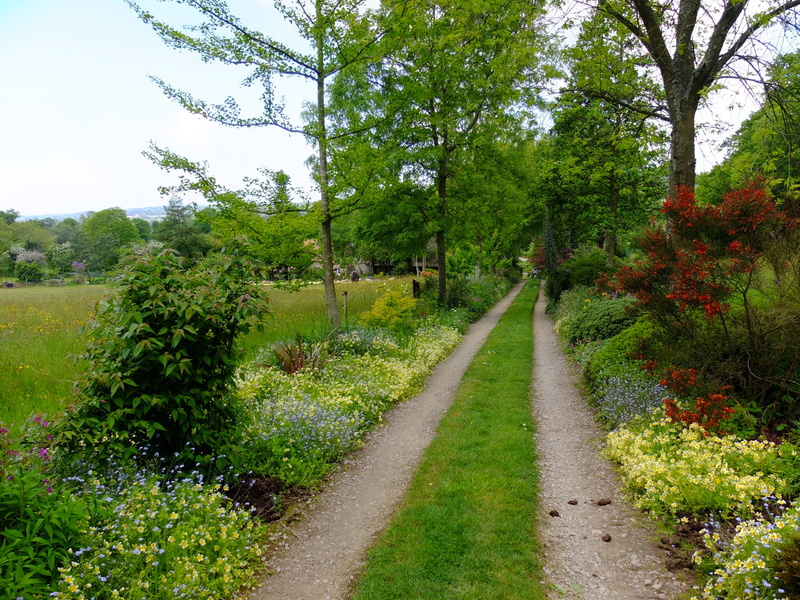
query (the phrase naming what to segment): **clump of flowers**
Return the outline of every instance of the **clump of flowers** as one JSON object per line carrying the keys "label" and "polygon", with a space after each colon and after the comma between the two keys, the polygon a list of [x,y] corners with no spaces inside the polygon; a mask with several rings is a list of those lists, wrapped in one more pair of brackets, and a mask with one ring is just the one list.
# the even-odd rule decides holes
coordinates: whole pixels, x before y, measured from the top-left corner
{"label": "clump of flowers", "polygon": [[279,478],[288,485],[309,484],[321,478],[333,463],[358,444],[365,429],[380,420],[382,413],[393,404],[414,395],[422,386],[426,376],[460,341],[461,335],[453,328],[432,325],[420,327],[402,346],[389,334],[360,329],[338,335],[329,341],[330,357],[323,371],[301,370],[290,376],[278,369],[264,368],[257,361],[239,374],[238,393],[252,419],[245,432],[244,448],[252,468],[261,474]]}
{"label": "clump of flowers", "polygon": [[667,392],[665,387],[643,374],[635,364],[631,363],[626,367],[619,367],[613,376],[601,378],[598,384],[596,395],[598,409],[601,417],[611,428],[615,428],[640,418],[647,417],[660,408]]}
{"label": "clump of flowers", "polygon": [[707,551],[695,553],[695,563],[702,564],[709,552],[715,567],[700,597],[704,600],[715,600],[719,598],[736,598],[742,600],[789,600],[797,597],[797,588],[791,588],[792,581],[786,581],[788,571],[792,571],[796,579],[797,565],[792,570],[787,564],[787,559],[795,550],[800,523],[800,507],[794,506],[775,518],[760,518],[742,522],[737,526],[735,535],[729,543],[725,543],[719,533],[708,527],[704,533],[704,542]]}
{"label": "clump of flowers", "polygon": [[248,513],[228,504],[219,484],[206,485],[201,474],[196,472],[175,481],[158,475],[120,472],[107,478],[91,473],[85,481],[76,480],[86,498],[104,507],[107,517],[86,523],[71,552],[71,560],[62,568],[56,592],[50,595],[55,598],[77,600],[88,598],[143,598],[164,599],[181,598],[202,600],[230,597],[233,592],[252,581],[253,574],[261,568],[261,543],[265,533],[264,526]]}
{"label": "clump of flowers", "polygon": [[639,508],[674,516],[681,512],[704,514],[711,512],[727,517],[732,515],[751,516],[759,499],[772,495],[780,496],[789,484],[780,476],[779,449],[774,443],[751,440],[743,440],[733,435],[709,435],[707,431],[695,423],[687,427],[664,418],[637,432],[625,427],[609,434],[605,451],[607,457],[620,464],[624,484],[634,496],[634,502]]}

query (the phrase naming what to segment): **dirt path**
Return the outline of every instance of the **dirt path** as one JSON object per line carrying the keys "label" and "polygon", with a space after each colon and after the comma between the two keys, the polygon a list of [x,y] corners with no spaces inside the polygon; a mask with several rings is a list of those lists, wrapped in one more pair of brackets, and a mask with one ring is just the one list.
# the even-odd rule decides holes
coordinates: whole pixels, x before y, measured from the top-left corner
{"label": "dirt path", "polygon": [[455,392],[468,365],[520,289],[521,284],[479,321],[472,325],[458,348],[438,366],[428,380],[425,392],[397,406],[385,416],[385,425],[369,435],[363,448],[348,459],[307,509],[300,522],[282,534],[278,551],[267,565],[274,574],[249,596],[253,600],[344,600],[355,577],[360,571],[366,552],[373,540],[387,525],[415,472],[425,449],[433,439],[438,422],[452,402]]}
{"label": "dirt path", "polygon": [[592,600],[671,599],[686,586],[664,569],[664,553],[655,546],[656,536],[642,526],[640,515],[620,497],[618,479],[609,464],[598,456],[601,435],[585,402],[576,391],[574,373],[562,354],[549,317],[545,313],[546,302],[542,294],[536,306],[534,321],[535,340],[534,411],[538,422],[537,445],[540,459],[541,481],[541,497],[540,534],[545,547],[546,571],[551,587],[550,598]]}

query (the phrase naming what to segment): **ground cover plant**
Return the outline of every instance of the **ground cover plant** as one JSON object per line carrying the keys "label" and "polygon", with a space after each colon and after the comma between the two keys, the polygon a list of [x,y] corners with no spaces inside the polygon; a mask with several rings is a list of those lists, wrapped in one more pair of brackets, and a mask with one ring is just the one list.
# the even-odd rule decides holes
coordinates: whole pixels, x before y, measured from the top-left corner
{"label": "ground cover plant", "polygon": [[330,339],[330,352],[323,370],[305,369],[291,374],[257,361],[241,370],[238,395],[250,420],[245,432],[244,449],[249,468],[262,475],[278,478],[287,485],[312,484],[320,479],[335,462],[358,443],[364,430],[379,421],[381,414],[393,404],[418,392],[430,371],[459,343],[461,336],[455,328],[430,324],[419,328],[402,346],[389,330],[357,328],[340,332]]}
{"label": "ground cover plant", "polygon": [[544,598],[540,583],[539,548],[535,533],[537,479],[530,407],[530,385],[532,352],[531,311],[539,286],[528,286],[522,291],[471,364],[458,391],[453,405],[444,417],[398,514],[371,553],[364,574],[353,598],[357,600],[396,598]]}
{"label": "ground cover plant", "polygon": [[33,413],[38,412],[53,414],[62,408],[65,399],[69,398],[73,382],[77,379],[81,368],[72,357],[84,352],[87,339],[79,333],[80,329],[91,316],[95,303],[108,292],[107,286],[80,286],[0,288],[0,345],[4,349],[0,354],[0,422],[22,422]]}
{"label": "ground cover plant", "polygon": [[654,422],[640,430],[621,428],[607,435],[606,456],[619,464],[624,484],[638,507],[660,515],[694,514],[699,515],[716,514],[722,518],[751,517],[760,509],[761,499],[769,497],[794,497],[798,490],[783,476],[787,466],[779,460],[782,455],[796,451],[792,444],[776,445],[772,442],[741,439],[734,435],[710,435],[698,424],[686,426],[667,417]]}

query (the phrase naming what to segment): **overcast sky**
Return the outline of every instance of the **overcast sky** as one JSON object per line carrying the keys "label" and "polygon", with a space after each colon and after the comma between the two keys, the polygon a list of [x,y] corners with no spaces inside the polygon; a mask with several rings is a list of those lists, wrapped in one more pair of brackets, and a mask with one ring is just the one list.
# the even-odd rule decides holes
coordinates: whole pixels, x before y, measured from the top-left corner
{"label": "overcast sky", "polygon": [[[195,54],[169,49],[148,26],[141,22],[123,0],[0,0],[0,210],[14,209],[27,216],[98,210],[114,206],[129,208],[164,205],[168,201],[158,193],[158,187],[175,183],[178,178],[159,169],[141,154],[151,140],[193,160],[209,162],[211,172],[225,185],[238,188],[244,176],[256,176],[258,167],[287,171],[295,185],[312,190],[304,162],[313,150],[299,135],[290,136],[274,128],[234,129],[210,123],[189,114],[163,95],[147,75],[154,75],[205,100],[218,103],[230,94],[242,99],[257,112],[256,91],[239,87],[247,72],[220,65],[204,64]],[[229,4],[249,25],[288,41],[288,28],[272,9],[272,0],[230,0]],[[725,135],[699,132],[698,166],[704,171],[724,156],[714,149]],[[154,13],[175,25],[192,20],[169,3],[142,0]],[[314,89],[297,84],[279,88],[298,116],[303,101],[313,98]],[[739,123],[755,106],[728,108],[724,97],[713,121]]]}
{"label": "overcast sky", "polygon": [[[207,160],[213,174],[230,187],[238,187],[243,176],[256,176],[258,167],[287,171],[296,185],[311,187],[304,162],[313,150],[300,135],[289,136],[274,128],[236,129],[213,124],[189,114],[165,96],[147,75],[155,75],[210,102],[222,101],[228,95],[239,95],[246,72],[204,63],[195,55],[170,49],[122,0],[0,0],[0,210],[14,209],[27,216],[103,209],[114,206],[129,208],[164,205],[167,201],[156,188],[176,182],[176,177],[159,169],[141,154],[151,140],[193,160]],[[272,0],[234,0],[229,4],[244,15],[259,15],[259,27],[279,37],[283,26],[271,10]],[[294,86],[283,90],[298,115],[302,100],[312,98],[313,90]],[[169,14],[170,5],[149,2],[157,16]],[[177,16],[175,24],[184,24],[190,19]]]}

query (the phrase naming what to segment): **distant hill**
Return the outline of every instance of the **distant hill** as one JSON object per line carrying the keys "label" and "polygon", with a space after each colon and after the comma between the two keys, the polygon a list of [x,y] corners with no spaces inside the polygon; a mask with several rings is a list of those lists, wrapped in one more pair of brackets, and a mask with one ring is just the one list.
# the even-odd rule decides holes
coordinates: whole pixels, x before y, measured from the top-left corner
{"label": "distant hill", "polygon": [[[140,218],[151,222],[160,220],[165,217],[165,210],[164,206],[159,206],[155,207],[133,208],[125,209],[128,218]],[[17,219],[20,221],[51,218],[59,221],[68,218],[72,218],[78,220],[84,215],[91,211],[55,214],[29,215],[22,215]],[[198,208],[204,208],[204,205],[198,205]]]}

